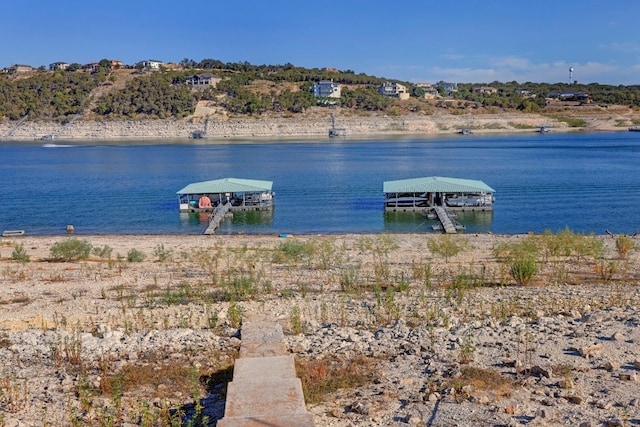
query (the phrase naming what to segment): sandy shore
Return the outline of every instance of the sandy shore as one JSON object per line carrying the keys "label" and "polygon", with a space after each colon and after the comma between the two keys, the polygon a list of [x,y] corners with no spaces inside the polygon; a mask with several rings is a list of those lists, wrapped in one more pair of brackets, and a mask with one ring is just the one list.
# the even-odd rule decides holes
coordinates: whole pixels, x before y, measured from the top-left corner
{"label": "sandy shore", "polygon": [[[640,425],[640,294],[637,250],[620,260],[614,236],[572,237],[576,245],[567,252],[538,254],[539,271],[529,285],[516,285],[508,263],[496,258],[494,250],[501,244],[514,245],[534,236],[455,235],[453,242],[465,247],[446,257],[433,243],[441,242],[441,235],[403,235],[271,236],[76,236],[94,249],[88,260],[52,260],[55,246],[68,241],[68,236],[0,238],[0,356],[5,361],[0,376],[0,425],[32,425],[94,425],[108,415],[126,425],[140,425],[142,418],[162,426],[174,410],[208,415],[211,426],[223,414],[225,369],[231,365],[239,344],[237,333],[242,317],[259,313],[283,324],[290,349],[300,362],[329,360],[375,367],[358,387],[336,390],[316,403],[307,403],[319,426],[434,425],[444,426],[527,425]],[[196,372],[196,379],[185,384],[171,376],[177,372],[183,379]],[[19,262],[15,253],[19,245],[31,261]],[[586,248],[598,241],[602,249],[592,255]]]}

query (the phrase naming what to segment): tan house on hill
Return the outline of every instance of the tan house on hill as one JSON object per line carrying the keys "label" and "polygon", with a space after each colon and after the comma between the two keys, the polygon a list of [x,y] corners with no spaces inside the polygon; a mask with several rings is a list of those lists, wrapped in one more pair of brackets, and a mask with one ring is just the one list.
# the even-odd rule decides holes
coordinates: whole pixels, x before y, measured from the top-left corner
{"label": "tan house on hill", "polygon": [[395,97],[401,99],[409,99],[410,95],[407,90],[406,86],[395,82],[385,82],[378,88],[378,92],[383,96],[388,97]]}
{"label": "tan house on hill", "polygon": [[[124,66],[123,62],[119,60],[115,60],[111,59],[112,60],[107,60],[109,63],[109,69],[112,70],[123,68]],[[100,66],[100,62],[94,62],[87,64],[83,66],[83,69],[88,70],[92,72],[97,72]]]}
{"label": "tan house on hill", "polygon": [[33,71],[34,69],[33,67],[29,65],[19,64],[15,64],[11,66],[7,70],[9,74],[17,73]]}
{"label": "tan house on hill", "polygon": [[499,91],[496,88],[487,86],[482,86],[480,87],[474,88],[474,92],[477,93],[487,94],[489,95],[493,94],[495,94]]}
{"label": "tan house on hill", "polygon": [[434,99],[440,96],[440,95],[437,89],[433,84],[429,83],[418,83],[417,82],[416,87],[421,88],[424,92],[424,99]]}
{"label": "tan house on hill", "polygon": [[49,65],[49,70],[51,71],[55,71],[66,70],[69,68],[70,64],[65,62],[55,62],[50,64]]}
{"label": "tan house on hill", "polygon": [[203,73],[197,74],[192,76],[187,79],[185,83],[192,86],[197,88],[201,88],[216,87],[217,83],[223,79],[218,76],[211,73]]}

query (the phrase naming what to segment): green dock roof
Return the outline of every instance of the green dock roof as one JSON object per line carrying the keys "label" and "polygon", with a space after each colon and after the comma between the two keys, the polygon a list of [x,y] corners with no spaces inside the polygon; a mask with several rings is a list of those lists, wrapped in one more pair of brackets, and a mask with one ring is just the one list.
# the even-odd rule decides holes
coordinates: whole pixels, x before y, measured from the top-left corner
{"label": "green dock roof", "polygon": [[263,192],[271,191],[272,187],[272,181],[230,178],[225,178],[223,179],[192,183],[177,192],[177,194],[211,194],[234,193]]}
{"label": "green dock roof", "polygon": [[385,181],[383,184],[383,193],[434,193],[438,192],[447,193],[469,193],[478,192],[493,193],[496,191],[483,182],[478,180],[441,177],[433,176],[435,177],[428,177],[391,181]]}

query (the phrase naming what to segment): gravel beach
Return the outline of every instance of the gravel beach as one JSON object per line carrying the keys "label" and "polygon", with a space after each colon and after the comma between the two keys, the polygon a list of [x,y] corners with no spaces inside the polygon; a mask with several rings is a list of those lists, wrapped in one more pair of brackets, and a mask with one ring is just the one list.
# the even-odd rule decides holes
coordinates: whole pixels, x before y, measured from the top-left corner
{"label": "gravel beach", "polygon": [[[607,426],[640,425],[640,294],[637,250],[621,255],[615,246],[620,236],[535,236],[386,234],[382,235],[297,236],[29,236],[0,239],[0,356],[4,362],[0,374],[0,424],[10,426],[57,425],[164,425],[181,416],[212,426],[224,414],[224,389],[240,344],[239,328],[243,317],[259,314],[281,323],[286,332],[286,343],[299,364],[298,374],[309,387],[323,379],[317,373],[339,365],[351,380],[325,394],[307,396],[307,406],[318,426],[457,426],[534,425]],[[507,251],[536,242],[536,274],[519,285]],[[71,259],[78,248],[91,251],[87,259]],[[564,240],[565,250],[551,250]]]}

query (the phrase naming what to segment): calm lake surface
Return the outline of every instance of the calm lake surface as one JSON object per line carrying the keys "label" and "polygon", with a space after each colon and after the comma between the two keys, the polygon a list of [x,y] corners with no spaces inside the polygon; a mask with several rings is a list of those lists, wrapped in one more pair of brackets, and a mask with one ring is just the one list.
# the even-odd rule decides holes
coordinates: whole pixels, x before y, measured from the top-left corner
{"label": "calm lake surface", "polygon": [[217,233],[288,233],[297,234],[330,233],[430,232],[433,223],[418,214],[385,213],[383,209],[382,181],[429,176],[441,176],[482,180],[496,190],[494,212],[464,214],[458,220],[467,226],[467,233],[488,232],[511,234],[570,228],[577,232],[603,234],[606,228],[615,233],[633,233],[640,228],[640,133],[618,132],[612,133],[487,136],[464,136],[433,139],[408,139],[388,141],[350,141],[266,143],[261,142],[204,144],[200,143],[116,144],[97,145],[59,142],[52,148],[39,143],[0,142],[0,231],[19,229],[33,235],[65,233],[67,224],[73,224],[77,234],[200,234],[207,224],[195,214],[179,214],[176,192],[189,183],[229,177],[270,180],[276,193],[276,209],[272,212],[235,213],[233,219],[225,220]]}

